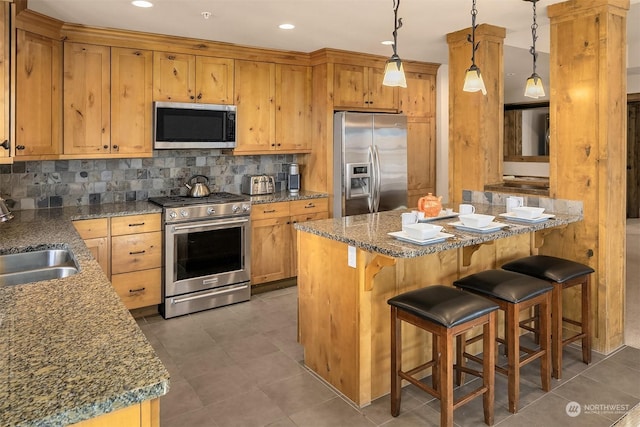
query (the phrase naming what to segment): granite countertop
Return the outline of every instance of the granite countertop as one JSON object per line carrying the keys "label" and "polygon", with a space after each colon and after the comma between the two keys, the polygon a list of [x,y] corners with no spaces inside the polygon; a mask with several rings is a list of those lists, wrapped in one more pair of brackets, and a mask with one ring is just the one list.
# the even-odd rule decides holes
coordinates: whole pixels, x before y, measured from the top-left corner
{"label": "granite countertop", "polygon": [[270,194],[255,196],[251,196],[251,204],[260,204],[282,202],[301,200],[306,200],[320,198],[328,198],[328,194],[319,192],[305,191],[301,190],[298,194],[292,194],[287,191],[282,191]]}
{"label": "granite countertop", "polygon": [[68,425],[166,394],[169,387],[169,374],[78,234],[72,224],[71,220],[160,212],[161,208],[145,201],[119,204],[17,211],[13,220],[0,224],[0,254],[50,247],[67,248],[73,251],[81,270],[77,274],[63,279],[51,280],[16,286],[0,287],[0,426]]}
{"label": "granite countertop", "polygon": [[477,213],[482,213],[496,216],[494,221],[509,224],[499,231],[488,233],[481,233],[461,231],[448,224],[458,221],[457,217],[435,220],[430,223],[446,227],[441,231],[455,235],[443,242],[423,246],[410,243],[406,243],[388,235],[387,233],[401,231],[401,213],[411,211],[408,209],[398,210],[305,222],[295,224],[295,229],[346,243],[364,250],[396,258],[412,258],[456,248],[478,244],[515,235],[543,229],[557,227],[582,220],[582,214],[566,214],[548,211],[544,213],[552,214],[556,217],[540,223],[526,223],[511,221],[498,215],[505,212],[504,206],[474,204]]}

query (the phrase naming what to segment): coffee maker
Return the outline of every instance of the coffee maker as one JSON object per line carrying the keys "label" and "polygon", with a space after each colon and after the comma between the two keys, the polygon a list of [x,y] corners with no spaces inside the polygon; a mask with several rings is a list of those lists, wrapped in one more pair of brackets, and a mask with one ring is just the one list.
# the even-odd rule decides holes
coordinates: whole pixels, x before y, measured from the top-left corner
{"label": "coffee maker", "polygon": [[289,171],[287,183],[287,186],[290,193],[295,194],[299,193],[301,186],[300,176],[299,171],[299,166],[296,162],[289,165]]}

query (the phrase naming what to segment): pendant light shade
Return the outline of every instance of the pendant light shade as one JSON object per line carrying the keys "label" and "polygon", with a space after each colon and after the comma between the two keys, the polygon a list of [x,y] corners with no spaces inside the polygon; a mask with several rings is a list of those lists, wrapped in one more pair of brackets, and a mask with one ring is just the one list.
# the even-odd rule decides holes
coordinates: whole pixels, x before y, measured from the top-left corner
{"label": "pendant light shade", "polygon": [[405,75],[402,63],[400,59],[397,55],[393,55],[386,63],[385,72],[383,81],[383,85],[388,86],[394,87],[394,86],[406,88],[407,87]]}
{"label": "pendant light shade", "polygon": [[536,99],[545,96],[545,93],[542,80],[536,73],[536,63],[538,55],[536,51],[535,45],[537,38],[537,23],[536,4],[538,0],[524,0],[533,3],[533,22],[531,26],[532,36],[532,45],[529,49],[533,59],[533,74],[527,79],[524,94],[524,96]]}
{"label": "pendant light shade", "polygon": [[403,67],[402,62],[397,53],[397,31],[402,25],[402,18],[398,19],[398,11],[400,0],[394,0],[393,7],[394,5],[394,21],[393,42],[393,54],[390,59],[386,63],[383,81],[384,86],[394,86],[406,88],[406,80]]}
{"label": "pendant light shade", "polygon": [[483,95],[487,94],[486,88],[479,68],[475,65],[475,52],[477,49],[479,43],[475,43],[476,15],[477,15],[476,0],[473,0],[471,13],[472,19],[472,33],[467,35],[467,40],[472,44],[472,63],[469,69],[466,70],[464,82],[463,91],[468,92],[476,92],[481,91]]}

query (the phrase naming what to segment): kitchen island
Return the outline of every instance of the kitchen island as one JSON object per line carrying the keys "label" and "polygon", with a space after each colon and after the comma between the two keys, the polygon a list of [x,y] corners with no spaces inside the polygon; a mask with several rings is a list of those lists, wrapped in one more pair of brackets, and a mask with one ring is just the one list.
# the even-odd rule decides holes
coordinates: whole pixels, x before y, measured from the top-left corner
{"label": "kitchen island", "polygon": [[80,268],[78,273],[69,277],[14,286],[0,286],[0,426],[68,425],[95,418],[104,420],[102,425],[159,425],[159,397],[169,392],[169,374],[80,237],[72,224],[72,220],[160,212],[160,208],[145,201],[119,204],[20,211],[16,212],[13,220],[0,224],[0,254],[15,253],[39,249],[58,248],[71,250]]}
{"label": "kitchen island", "polygon": [[[470,198],[479,213],[495,215],[497,221],[507,223],[506,227],[491,233],[461,232],[448,224],[458,220],[454,218],[433,221],[454,236],[443,242],[422,246],[397,240],[386,233],[401,231],[401,210],[308,222],[296,224],[298,245],[299,339],[304,348],[305,365],[357,405],[365,406],[375,399],[390,392],[390,311],[386,301],[393,296],[413,289],[436,284],[450,285],[455,279],[484,269],[496,268],[510,260],[536,253],[547,233],[560,232],[569,224],[582,219],[581,202],[540,199],[535,201],[556,217],[543,222],[525,223],[508,221],[498,215],[505,212],[502,196],[494,194],[489,197],[481,194],[485,204],[479,204],[475,198]],[[415,328],[407,328],[403,333],[403,359],[408,367],[424,362],[430,346],[430,335]]]}

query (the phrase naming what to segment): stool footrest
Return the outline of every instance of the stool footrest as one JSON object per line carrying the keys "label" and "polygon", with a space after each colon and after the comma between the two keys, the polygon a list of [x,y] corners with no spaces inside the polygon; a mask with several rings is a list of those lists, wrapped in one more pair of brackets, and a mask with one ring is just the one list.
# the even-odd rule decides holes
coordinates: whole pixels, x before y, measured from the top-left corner
{"label": "stool footrest", "polygon": [[580,333],[578,334],[573,336],[562,340],[562,345],[564,346],[578,340],[582,339],[586,337],[586,334],[584,333]]}

